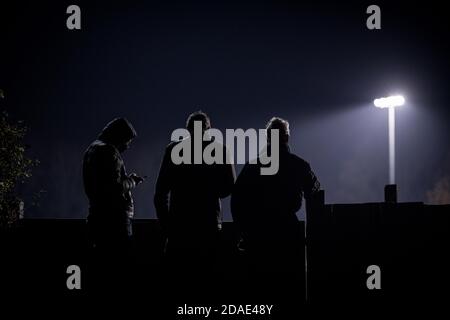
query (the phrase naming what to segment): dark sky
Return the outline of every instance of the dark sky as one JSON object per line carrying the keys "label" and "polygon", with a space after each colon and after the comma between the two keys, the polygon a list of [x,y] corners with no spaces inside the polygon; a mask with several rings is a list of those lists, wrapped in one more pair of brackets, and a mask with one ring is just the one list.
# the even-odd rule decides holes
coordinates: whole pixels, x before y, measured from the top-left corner
{"label": "dark sky", "polygon": [[[373,98],[401,92],[406,98],[406,106],[397,112],[397,179],[400,201],[432,201],[429,192],[450,175],[449,74],[449,21],[443,6],[429,1],[416,7],[413,2],[377,3],[381,8],[382,30],[371,31],[366,28],[366,9],[372,2],[339,3],[282,1],[235,2],[227,1],[191,2],[187,1],[123,1],[119,3],[86,1],[24,2],[8,5],[3,0],[0,6],[1,40],[0,86],[7,94],[1,103],[15,119],[23,119],[30,129],[26,141],[31,145],[30,154],[42,161],[29,184],[21,190],[27,198],[32,190],[47,190],[39,208],[30,208],[26,214],[30,217],[80,218],[87,215],[87,202],[82,189],[81,160],[85,149],[108,121],[118,116],[128,117],[140,135],[124,157],[129,170],[150,177],[135,193],[138,218],[154,218],[153,188],[163,150],[173,130],[182,127],[189,112],[201,109],[211,116],[213,126],[219,128],[262,128],[270,117],[277,115],[290,120],[292,150],[309,161],[321,181],[329,203],[382,201],[383,187],[388,181],[387,111],[373,108]],[[75,3],[81,7],[82,30],[70,32],[66,27],[66,7]],[[224,215],[229,218],[228,206],[225,202]]]}

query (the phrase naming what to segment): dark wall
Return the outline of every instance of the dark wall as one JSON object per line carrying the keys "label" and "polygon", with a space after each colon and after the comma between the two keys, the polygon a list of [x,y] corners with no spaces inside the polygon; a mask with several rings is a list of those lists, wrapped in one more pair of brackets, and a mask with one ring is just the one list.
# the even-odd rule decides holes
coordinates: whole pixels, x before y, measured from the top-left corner
{"label": "dark wall", "polygon": [[[339,301],[349,301],[391,303],[395,301],[439,300],[447,298],[443,291],[449,283],[446,273],[449,268],[448,246],[450,234],[450,206],[431,206],[420,203],[405,203],[329,204],[325,205],[320,200],[308,204],[305,244],[307,249],[307,302],[314,305]],[[2,234],[1,241],[2,262],[1,267],[2,289],[7,288],[16,292],[38,292],[44,288],[46,292],[70,295],[83,294],[70,292],[66,289],[66,266],[74,264],[85,266],[87,261],[87,240],[85,220],[72,220],[24,219],[15,230]],[[134,225],[133,250],[133,261],[136,275],[139,279],[138,288],[154,287],[156,281],[164,281],[163,247],[165,242],[156,220],[135,220]],[[227,222],[223,227],[220,262],[214,279],[219,290],[227,290],[229,299],[245,288],[245,262],[237,247],[239,236],[232,222]],[[378,265],[381,270],[381,290],[368,290],[366,286],[367,274],[366,270],[369,265]],[[295,298],[298,303],[305,303],[304,287],[298,289]],[[299,222],[299,232],[305,235],[305,223]],[[305,278],[306,269],[300,269],[297,273]],[[263,286],[267,279],[260,279]]]}
{"label": "dark wall", "polygon": [[[318,303],[325,301],[356,301],[392,303],[401,301],[405,302],[420,301],[438,301],[448,298],[443,290],[448,284],[446,273],[449,267],[448,246],[450,235],[450,206],[432,206],[419,203],[381,203],[322,205],[320,203],[309,210],[307,218],[308,274],[308,297],[311,302]],[[380,266],[381,273],[381,290],[368,290],[366,283],[368,277],[367,268],[372,265]]]}

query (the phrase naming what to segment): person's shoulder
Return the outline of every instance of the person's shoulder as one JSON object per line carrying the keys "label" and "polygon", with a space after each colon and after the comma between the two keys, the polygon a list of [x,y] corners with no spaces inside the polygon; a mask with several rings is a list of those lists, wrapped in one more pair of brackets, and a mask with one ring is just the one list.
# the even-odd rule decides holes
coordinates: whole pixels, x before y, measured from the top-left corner
{"label": "person's shoulder", "polygon": [[167,144],[165,149],[170,152],[174,147],[183,141],[183,139],[181,139],[179,140],[171,141],[171,142]]}
{"label": "person's shoulder", "polygon": [[96,140],[89,146],[88,150],[90,150],[90,152],[95,153],[101,155],[114,155],[119,152],[118,151],[114,146],[103,142],[103,141],[100,140]]}
{"label": "person's shoulder", "polygon": [[297,155],[293,153],[290,153],[290,158],[293,163],[297,166],[304,169],[309,169],[310,167],[310,166],[309,162]]}

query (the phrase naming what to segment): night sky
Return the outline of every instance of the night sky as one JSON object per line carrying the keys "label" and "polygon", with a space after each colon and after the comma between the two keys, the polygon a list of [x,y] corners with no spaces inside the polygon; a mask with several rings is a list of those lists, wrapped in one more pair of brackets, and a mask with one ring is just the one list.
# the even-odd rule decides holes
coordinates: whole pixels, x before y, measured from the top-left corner
{"label": "night sky", "polygon": [[[193,111],[201,109],[210,115],[214,128],[263,128],[271,116],[280,116],[290,121],[292,150],[311,163],[325,190],[327,203],[375,202],[383,200],[383,186],[388,183],[388,150],[387,111],[373,108],[372,99],[395,93],[404,94],[406,105],[397,111],[397,180],[400,201],[421,201],[432,203],[434,198],[429,192],[450,178],[449,38],[450,22],[443,6],[428,1],[416,6],[411,2],[393,4],[376,2],[381,8],[382,30],[366,29],[366,7],[374,2],[344,3],[281,1],[236,2],[228,1],[191,2],[187,1],[123,1],[119,3],[86,1],[24,2],[8,5],[3,0],[0,7],[1,41],[0,87],[6,92],[0,108],[7,110],[14,119],[22,119],[29,128],[27,142],[30,146],[29,155],[41,161],[29,183],[20,189],[26,200],[33,191],[46,190],[39,207],[27,209],[26,217],[82,218],[86,216],[88,204],[83,192],[81,176],[81,162],[84,151],[108,121],[119,116],[129,118],[139,135],[124,156],[128,171],[149,176],[148,180],[135,191],[136,214],[137,218],[154,218],[153,197],[154,185],[163,152],[173,130],[184,126],[186,117]],[[66,28],[66,7],[72,4],[81,6],[81,30],[71,31]],[[224,216],[230,220],[228,198],[224,206]]]}

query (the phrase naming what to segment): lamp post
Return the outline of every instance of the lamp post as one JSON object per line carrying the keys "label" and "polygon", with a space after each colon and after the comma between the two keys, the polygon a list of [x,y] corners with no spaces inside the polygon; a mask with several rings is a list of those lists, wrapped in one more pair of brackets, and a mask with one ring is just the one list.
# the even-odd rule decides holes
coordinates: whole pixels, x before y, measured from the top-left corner
{"label": "lamp post", "polygon": [[388,108],[388,117],[389,139],[389,184],[395,185],[395,108],[401,106],[406,102],[403,96],[390,96],[373,100],[375,107],[383,109]]}

